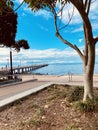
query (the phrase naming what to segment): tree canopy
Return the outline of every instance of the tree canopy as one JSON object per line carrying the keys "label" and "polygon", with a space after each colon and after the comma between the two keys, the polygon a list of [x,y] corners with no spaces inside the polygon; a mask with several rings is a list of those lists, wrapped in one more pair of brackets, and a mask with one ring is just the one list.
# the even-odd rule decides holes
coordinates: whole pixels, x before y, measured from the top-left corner
{"label": "tree canopy", "polygon": [[1,13],[0,14],[0,44],[4,45],[5,46],[10,47],[14,45],[15,44],[15,40],[17,29],[17,14],[15,13],[14,12],[12,8],[11,8],[4,2],[0,1],[0,5],[1,3],[2,2],[2,7],[0,9]]}
{"label": "tree canopy", "polygon": [[30,5],[28,6],[32,8],[32,10],[36,10],[35,11],[40,9],[43,8],[44,9],[46,7],[52,8],[56,7],[57,2],[59,2],[63,5],[71,1],[69,0],[23,0],[28,4]]}
{"label": "tree canopy", "polygon": [[17,13],[14,12],[13,7],[14,6],[13,2],[12,2],[8,0],[1,0],[0,3],[0,45],[7,46],[5,47],[10,47],[14,48],[18,51],[21,49],[19,48],[29,49],[29,46],[27,41],[23,39],[24,40],[15,41],[16,34],[17,30],[17,17],[18,17]]}
{"label": "tree canopy", "polygon": [[27,49],[29,49],[30,48],[28,42],[27,41],[23,39],[24,40],[19,40],[15,42],[15,49],[18,51],[20,51],[20,48]]}

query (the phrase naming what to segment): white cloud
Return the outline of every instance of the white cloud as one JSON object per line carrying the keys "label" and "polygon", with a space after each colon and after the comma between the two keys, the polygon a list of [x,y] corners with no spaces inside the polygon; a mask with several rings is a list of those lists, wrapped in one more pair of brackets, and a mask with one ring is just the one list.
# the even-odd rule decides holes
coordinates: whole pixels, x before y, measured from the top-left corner
{"label": "white cloud", "polygon": [[48,13],[46,10],[41,10],[43,9],[40,10],[33,15],[37,16],[41,16],[48,20],[50,17],[51,19],[51,15],[49,11]]}
{"label": "white cloud", "polygon": [[[60,63],[65,62],[63,63],[71,62],[73,60],[74,63],[75,61],[75,57],[78,57],[76,52],[72,50],[67,49],[63,50],[57,49],[53,49],[39,50],[32,49],[28,50],[22,50],[18,53],[14,51],[12,51],[13,60],[13,64],[14,64],[18,65],[20,62],[21,60],[21,65],[25,65],[29,63],[29,62],[34,63],[34,62],[45,63],[58,63],[56,62]],[[10,55],[9,51],[11,51],[7,48],[2,48],[0,52],[1,61],[0,62],[5,63],[5,66],[8,62],[8,58],[10,62]]]}
{"label": "white cloud", "polygon": [[[92,3],[91,8],[90,14],[90,18],[92,22],[92,24],[94,31],[97,30],[98,30],[98,26],[95,25],[98,25],[98,21],[97,23],[98,17],[98,11],[97,13],[98,7],[98,1],[96,0],[96,1]],[[69,13],[71,17],[73,10],[73,5],[71,4],[67,4],[64,9],[62,17],[62,21],[65,25],[66,24],[69,22]],[[82,19],[76,8],[74,8],[74,14],[70,23],[71,25],[81,25],[82,23]],[[78,29],[74,28],[76,29],[72,32],[79,32],[83,30],[83,28],[79,27],[81,28],[76,28]],[[60,7],[60,5],[57,6]],[[75,27],[77,26],[73,26]]]}
{"label": "white cloud", "polygon": [[82,37],[81,39],[79,39],[80,44],[83,40]]}
{"label": "white cloud", "polygon": [[[34,64],[39,63],[37,64],[49,63],[47,64],[56,63],[72,63],[72,62],[74,63],[81,62],[81,60],[77,53],[73,49],[67,48],[63,50],[54,48],[49,48],[51,49],[41,50],[32,49],[26,50],[21,50],[18,54],[16,51],[12,51],[13,63],[13,65],[17,65],[16,66],[20,64],[20,61],[22,66]],[[8,60],[10,63],[10,49],[6,48],[0,48],[0,65],[1,67],[3,63],[4,65],[4,66],[8,64]],[[98,46],[96,46],[96,62],[98,62]],[[79,39],[81,43],[82,40],[83,39]],[[83,50],[83,47],[79,48],[82,50]]]}
{"label": "white cloud", "polygon": [[24,11],[28,13],[33,13],[31,9],[30,7],[29,9],[27,5],[26,4],[23,8]]}
{"label": "white cloud", "polygon": [[82,26],[77,28],[76,28],[71,31],[74,33],[79,32],[83,32],[83,27]]}
{"label": "white cloud", "polygon": [[92,3],[91,10],[91,11],[96,12],[97,12],[98,6],[98,1],[96,0],[96,1]]}
{"label": "white cloud", "polygon": [[[62,21],[65,25],[66,24],[69,22],[69,14],[71,18],[72,15],[72,18],[70,24],[80,24],[81,22],[81,17],[79,15],[78,10],[77,12],[76,8],[74,8],[72,4],[67,4],[64,9],[63,12],[62,17]],[[61,5],[57,6],[60,7],[60,6]]]}
{"label": "white cloud", "polygon": [[[40,10],[35,13],[30,9],[32,8],[29,8],[27,4],[24,4],[22,7],[25,12],[24,14],[27,13],[33,14],[35,16],[41,16],[45,18],[47,21],[51,16],[50,12],[48,12],[45,10],[40,9]],[[19,4],[20,4],[24,1],[22,0],[17,1],[19,0],[15,1]]]}
{"label": "white cloud", "polygon": [[[25,60],[28,59],[28,61],[36,62],[45,63],[50,63],[48,64],[53,63],[62,63],[73,62],[71,61],[75,62],[75,59],[77,59],[76,57],[78,57],[78,59],[79,59],[79,57],[77,55],[77,53],[71,50],[70,52],[68,48],[68,50],[66,49],[67,50],[52,49],[49,49],[45,50],[31,50],[24,52],[26,51],[22,51],[20,55],[22,58],[23,60],[25,56]],[[79,60],[76,61],[78,62]]]}
{"label": "white cloud", "polygon": [[25,16],[27,14],[23,13],[22,12],[22,16]]}
{"label": "white cloud", "polygon": [[42,30],[46,32],[50,31],[49,30],[48,28],[40,24],[38,24],[38,27]]}

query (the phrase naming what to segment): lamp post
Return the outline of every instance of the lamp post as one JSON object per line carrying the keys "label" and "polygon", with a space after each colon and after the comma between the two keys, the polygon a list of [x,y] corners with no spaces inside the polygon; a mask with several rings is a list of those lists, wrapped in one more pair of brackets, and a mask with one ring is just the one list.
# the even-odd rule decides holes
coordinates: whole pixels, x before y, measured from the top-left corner
{"label": "lamp post", "polygon": [[12,50],[10,48],[10,71],[11,77],[13,75],[13,71],[12,64]]}

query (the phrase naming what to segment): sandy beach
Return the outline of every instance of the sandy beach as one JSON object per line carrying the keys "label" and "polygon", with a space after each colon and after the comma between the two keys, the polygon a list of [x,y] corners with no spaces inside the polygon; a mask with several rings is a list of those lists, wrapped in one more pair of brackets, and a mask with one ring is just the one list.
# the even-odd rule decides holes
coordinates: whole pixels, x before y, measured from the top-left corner
{"label": "sandy beach", "polygon": [[[58,83],[64,84],[75,85],[81,85],[79,86],[83,85],[83,83],[84,75],[71,75],[73,76],[66,75],[62,75],[58,76],[54,75],[33,75],[29,74],[31,75],[22,75],[21,77],[23,82],[24,81],[28,80],[37,79],[39,81],[44,81]],[[94,87],[97,87],[98,85],[98,74],[94,75]]]}

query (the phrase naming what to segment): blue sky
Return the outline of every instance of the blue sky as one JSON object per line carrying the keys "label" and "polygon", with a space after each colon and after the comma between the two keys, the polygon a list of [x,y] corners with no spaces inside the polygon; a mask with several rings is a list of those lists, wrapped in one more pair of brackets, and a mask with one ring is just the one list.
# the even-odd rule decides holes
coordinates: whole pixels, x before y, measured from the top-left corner
{"label": "blue sky", "polygon": [[40,11],[39,13],[35,13],[35,14],[31,11],[29,10],[31,9],[26,9],[26,6],[24,5],[17,11],[18,13],[18,28],[17,33],[18,31],[16,39],[20,39],[22,38],[27,39],[29,43],[31,48],[34,49],[40,49],[42,50],[51,48],[55,48],[64,49],[65,47],[65,45],[61,43],[61,42],[55,35],[55,30],[52,17],[50,13],[45,11]]}
{"label": "blue sky", "polygon": [[[30,46],[30,49],[28,50],[22,50],[18,53],[14,51],[13,52],[13,63],[19,65],[21,61],[22,66],[23,65],[27,65],[30,63],[66,63],[81,62],[80,58],[79,57],[75,51],[67,46],[58,39],[55,35],[55,30],[53,20],[51,13],[44,11],[46,10],[41,10],[36,13],[33,13],[29,7],[28,9],[26,4],[23,4],[21,8],[19,8],[17,12],[18,14],[18,20],[17,29],[16,40],[24,39],[27,40]],[[64,35],[66,39],[75,44],[77,44],[78,47],[83,50],[83,35],[82,22],[80,17],[77,11],[75,9],[73,18],[69,26],[68,26],[63,30],[62,31],[63,37]],[[90,17],[92,22],[92,26],[94,31],[94,36],[98,35],[98,11],[98,1],[94,2],[91,9],[92,11]],[[7,48],[2,48],[0,52],[1,61],[1,65],[4,61],[6,65],[7,63],[8,65],[9,55],[9,49]],[[68,21],[68,12],[65,10],[73,11],[73,9],[71,5],[70,5],[65,8],[63,15],[62,23],[66,24]],[[15,8],[23,1],[21,0],[14,0],[15,2]],[[98,51],[96,48],[96,56]],[[96,59],[98,63],[98,59],[96,57]]]}

